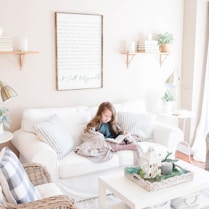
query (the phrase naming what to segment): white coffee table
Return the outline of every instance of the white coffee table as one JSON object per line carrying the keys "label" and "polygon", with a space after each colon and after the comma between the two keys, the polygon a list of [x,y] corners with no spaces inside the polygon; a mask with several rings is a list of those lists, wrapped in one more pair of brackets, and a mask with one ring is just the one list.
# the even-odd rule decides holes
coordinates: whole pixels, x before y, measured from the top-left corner
{"label": "white coffee table", "polygon": [[123,170],[108,175],[100,176],[99,179],[99,205],[100,209],[104,209],[107,208],[106,201],[106,193],[108,189],[111,192],[118,198],[132,209],[141,209],[155,205],[186,195],[203,190],[204,189],[209,188],[209,172],[202,169],[198,167],[180,160],[179,159],[178,164],[184,168],[194,173],[194,177],[192,181],[182,183],[163,189],[155,191],[149,192],[144,189],[135,183],[125,177]]}

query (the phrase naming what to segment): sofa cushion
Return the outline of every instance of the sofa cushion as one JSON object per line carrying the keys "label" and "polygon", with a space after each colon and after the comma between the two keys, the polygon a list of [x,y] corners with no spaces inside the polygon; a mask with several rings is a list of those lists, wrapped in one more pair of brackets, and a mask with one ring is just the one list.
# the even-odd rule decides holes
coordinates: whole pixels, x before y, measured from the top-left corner
{"label": "sofa cushion", "polygon": [[44,122],[45,121],[49,119],[54,115],[56,114],[60,117],[72,136],[74,141],[75,146],[80,144],[81,143],[79,138],[82,132],[86,125],[90,120],[91,119],[91,115],[88,107],[86,106],[78,106],[76,107],[64,107],[36,108],[29,108],[24,110],[22,115],[21,128],[23,131],[32,133],[36,133],[34,126],[38,123]]}
{"label": "sofa cushion", "polygon": [[[106,162],[98,163],[96,163],[82,156],[78,155],[73,151],[70,153],[64,158],[59,162],[59,177],[62,178],[67,178],[76,176],[83,175],[100,171],[109,169],[114,168],[118,166],[133,165],[134,162],[133,151],[129,150],[122,150],[124,151],[119,151],[115,153],[114,157],[110,160]],[[161,156],[163,160],[167,154],[167,150],[165,146],[152,142],[138,142],[140,145],[143,151],[143,152],[147,152],[149,147],[153,147],[159,155],[160,156]]]}
{"label": "sofa cushion", "polygon": [[60,118],[56,115],[54,115],[48,120],[38,124],[34,125],[34,127],[38,135],[42,140],[50,145],[56,152],[59,160],[66,156],[73,148],[74,145],[72,137]]}
{"label": "sofa cushion", "polygon": [[147,152],[150,147],[152,147],[161,158],[162,160],[165,159],[166,156],[168,152],[167,148],[163,145],[159,144],[160,143],[150,142],[145,141],[143,142],[138,142],[141,148],[144,153]]}
{"label": "sofa cushion", "polygon": [[[144,153],[148,151],[149,147],[153,147],[153,148],[156,152],[161,158],[162,160],[166,157],[167,153],[167,148],[164,146],[154,142],[147,142],[143,141],[145,142],[138,142],[141,148]],[[119,151],[115,153],[117,154],[119,161],[119,165],[122,166],[133,165],[134,159],[133,151],[129,150],[122,150],[124,151]]]}
{"label": "sofa cushion", "polygon": [[[126,102],[119,103],[115,103],[113,104],[116,111],[117,112],[125,112],[142,113],[146,113],[147,111],[146,112],[145,102],[143,100],[139,99],[135,100],[131,100]],[[94,117],[98,109],[98,105],[96,106],[89,107],[89,112],[90,110],[91,117]]]}
{"label": "sofa cushion", "polygon": [[118,158],[117,155],[114,155],[112,159],[108,161],[99,163],[96,163],[82,156],[78,155],[73,151],[70,153],[64,158],[59,162],[59,167],[58,174],[60,178],[67,178],[75,176],[83,175],[96,172],[113,168],[117,167],[119,164]]}
{"label": "sofa cushion", "polygon": [[57,185],[53,183],[44,183],[46,184],[42,184],[35,186],[35,187],[39,193],[41,197],[41,199],[46,198],[53,196],[59,195],[63,195],[63,194]]}
{"label": "sofa cushion", "polygon": [[118,112],[117,115],[117,120],[123,130],[127,131],[132,134],[140,137],[141,141],[149,140],[150,141],[152,140],[152,136],[156,119],[156,115],[154,114],[139,113],[125,112]]}
{"label": "sofa cushion", "polygon": [[116,109],[117,112],[125,112],[140,113],[146,113],[147,111],[145,106],[145,102],[144,101],[140,99],[135,99],[137,100],[132,100],[118,104],[114,105]]}
{"label": "sofa cushion", "polygon": [[35,188],[30,181],[22,165],[19,161],[17,157],[8,147],[4,147],[1,152],[0,155],[0,182],[2,186],[3,191],[9,203],[19,203],[17,204],[24,203],[34,201],[39,199],[39,195],[38,192],[36,192]]}

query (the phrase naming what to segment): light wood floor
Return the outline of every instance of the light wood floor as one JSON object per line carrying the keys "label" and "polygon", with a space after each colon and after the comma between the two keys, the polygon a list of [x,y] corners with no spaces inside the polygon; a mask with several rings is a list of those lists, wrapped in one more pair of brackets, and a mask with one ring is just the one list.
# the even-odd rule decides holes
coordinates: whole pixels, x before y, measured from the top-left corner
{"label": "light wood floor", "polygon": [[199,167],[204,169],[205,167],[205,163],[194,160],[192,156],[190,156],[191,160],[191,163],[189,160],[189,156],[181,152],[177,151],[176,154],[176,158],[179,159],[180,159],[193,164]]}

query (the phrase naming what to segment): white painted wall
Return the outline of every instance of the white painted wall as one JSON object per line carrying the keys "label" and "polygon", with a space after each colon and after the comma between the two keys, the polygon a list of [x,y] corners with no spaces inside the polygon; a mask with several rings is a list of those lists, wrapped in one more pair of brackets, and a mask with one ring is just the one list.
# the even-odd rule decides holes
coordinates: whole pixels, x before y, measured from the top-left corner
{"label": "white painted wall", "polygon": [[[18,61],[18,57],[14,55],[0,55],[0,79],[15,88],[19,96],[5,104],[1,103],[9,108],[12,119],[12,123],[11,132],[20,127],[21,110],[27,107],[71,106],[78,105],[97,105],[101,102],[107,100],[114,102],[118,102],[140,97],[145,99],[149,106],[150,110],[156,111],[160,108],[161,102],[160,98],[163,83],[171,71],[176,67],[181,71],[184,1],[180,0],[61,0],[20,0],[16,1],[12,0],[0,0],[0,27],[3,28],[5,34],[9,34],[15,37],[28,37],[29,41],[29,49],[40,51],[35,55],[29,55],[25,57],[25,65],[22,71],[19,70]],[[56,84],[55,35],[55,12],[83,13],[98,14],[102,14],[104,19],[103,26],[104,47],[103,50],[103,89],[56,91]],[[122,42],[128,40],[138,40],[140,36],[148,33],[159,34],[167,31],[172,32],[175,38],[172,54],[166,60],[162,67],[160,68],[158,55],[139,55],[135,57],[128,70],[126,69],[125,60],[125,56],[120,53]]]}

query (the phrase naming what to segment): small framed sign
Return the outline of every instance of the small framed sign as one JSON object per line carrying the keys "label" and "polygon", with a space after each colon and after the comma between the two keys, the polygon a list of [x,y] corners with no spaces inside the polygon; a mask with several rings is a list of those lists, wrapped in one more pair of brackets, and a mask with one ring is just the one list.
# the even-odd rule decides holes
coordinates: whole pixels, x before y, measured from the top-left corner
{"label": "small framed sign", "polygon": [[56,37],[56,50],[57,86],[57,90],[65,90],[99,88],[103,87],[103,20],[103,16],[101,15],[66,13],[60,13],[55,13]]}

